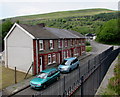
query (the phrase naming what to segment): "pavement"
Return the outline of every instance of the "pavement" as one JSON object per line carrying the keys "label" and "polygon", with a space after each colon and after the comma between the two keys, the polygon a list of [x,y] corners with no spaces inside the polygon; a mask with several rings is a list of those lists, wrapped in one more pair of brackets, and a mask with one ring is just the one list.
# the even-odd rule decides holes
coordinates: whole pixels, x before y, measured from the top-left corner
{"label": "pavement", "polygon": [[95,95],[95,97],[97,97],[97,95],[99,95],[104,92],[105,88],[106,89],[110,78],[114,76],[114,68],[116,63],[117,65],[118,61],[118,56],[113,62],[109,68],[106,74],[99,87]]}
{"label": "pavement", "polygon": [[[16,84],[9,86],[1,91],[0,93],[0,97],[2,95],[13,95],[29,87],[30,85],[29,84],[30,80],[34,78],[36,76],[34,76],[28,79],[26,79]],[[78,58],[81,60],[84,59],[92,54],[87,52]]]}

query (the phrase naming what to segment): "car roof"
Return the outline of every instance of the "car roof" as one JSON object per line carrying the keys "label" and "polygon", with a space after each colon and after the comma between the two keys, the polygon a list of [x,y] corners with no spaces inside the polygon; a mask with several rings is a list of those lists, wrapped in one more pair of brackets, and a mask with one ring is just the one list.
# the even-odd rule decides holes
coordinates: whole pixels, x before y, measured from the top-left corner
{"label": "car roof", "polygon": [[75,57],[72,57],[64,59],[65,60],[73,60],[77,58]]}
{"label": "car roof", "polygon": [[46,69],[41,72],[48,73],[54,70],[58,70],[55,68],[49,68],[51,69]]}

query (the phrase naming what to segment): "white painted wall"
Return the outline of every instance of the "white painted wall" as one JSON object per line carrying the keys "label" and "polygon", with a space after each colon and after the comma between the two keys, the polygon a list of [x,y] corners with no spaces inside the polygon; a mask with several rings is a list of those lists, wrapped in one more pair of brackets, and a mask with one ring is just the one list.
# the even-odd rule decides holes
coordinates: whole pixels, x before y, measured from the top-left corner
{"label": "white painted wall", "polygon": [[[7,46],[6,45],[7,60],[6,65],[8,65],[8,67],[14,69],[16,66],[17,70],[24,72],[28,72],[27,71],[32,63],[33,61],[33,39],[18,27],[16,26],[12,32],[6,40],[6,44]],[[32,68],[30,72],[31,74],[32,72]]]}

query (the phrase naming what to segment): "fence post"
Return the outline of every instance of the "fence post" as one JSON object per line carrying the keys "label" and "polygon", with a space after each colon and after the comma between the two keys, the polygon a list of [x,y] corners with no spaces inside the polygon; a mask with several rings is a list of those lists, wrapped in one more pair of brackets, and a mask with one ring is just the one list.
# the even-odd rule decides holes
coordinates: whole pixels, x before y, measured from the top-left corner
{"label": "fence post", "polygon": [[15,85],[17,82],[17,77],[16,70],[16,66],[15,68]]}
{"label": "fence post", "polygon": [[65,92],[65,75],[64,77],[64,83],[63,81],[64,90]]}
{"label": "fence post", "polygon": [[81,81],[81,97],[83,97],[83,92],[84,88],[83,90],[83,84],[84,76],[82,74]]}
{"label": "fence post", "polygon": [[90,59],[88,62],[88,72],[89,74],[90,64]]}
{"label": "fence post", "polygon": [[79,80],[80,78],[80,66],[79,68]]}

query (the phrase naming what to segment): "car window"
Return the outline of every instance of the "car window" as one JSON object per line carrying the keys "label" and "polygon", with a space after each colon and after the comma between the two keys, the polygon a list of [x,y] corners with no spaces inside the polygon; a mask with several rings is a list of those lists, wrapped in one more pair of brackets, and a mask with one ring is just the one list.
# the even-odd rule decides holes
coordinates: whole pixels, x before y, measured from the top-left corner
{"label": "car window", "polygon": [[71,61],[65,60],[62,62],[62,65],[70,65]]}
{"label": "car window", "polygon": [[72,63],[74,64],[75,63],[79,60],[77,59],[75,59]]}
{"label": "car window", "polygon": [[53,70],[51,73],[51,76],[58,72],[57,70]]}
{"label": "car window", "polygon": [[46,78],[48,74],[46,73],[42,73],[38,75],[37,74],[37,78],[40,78],[45,79]]}

